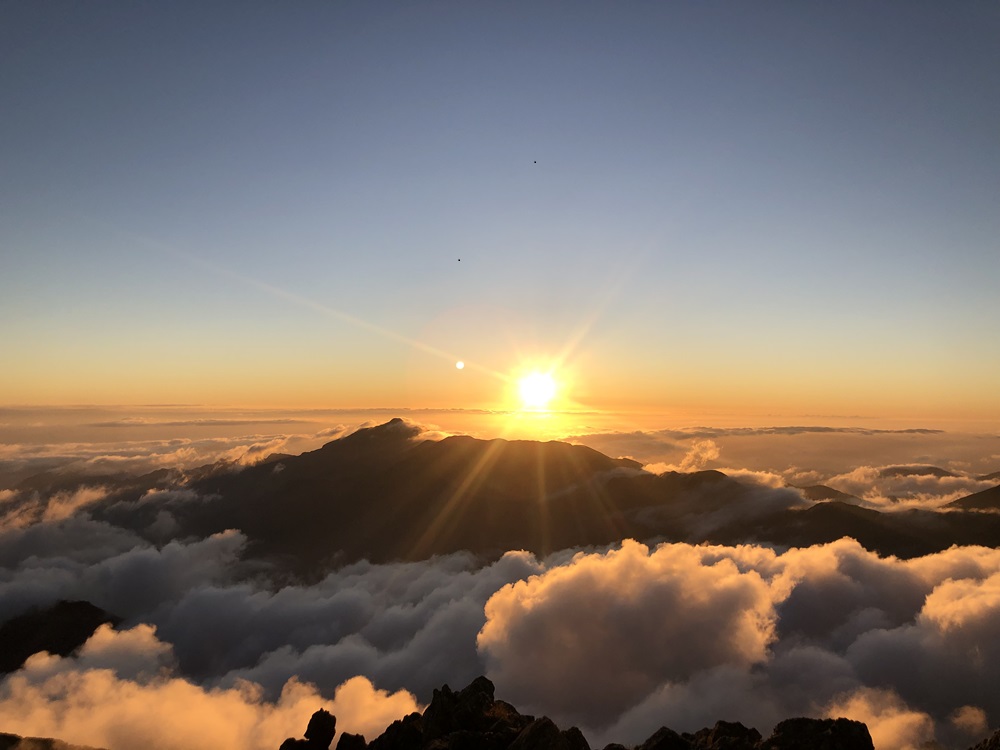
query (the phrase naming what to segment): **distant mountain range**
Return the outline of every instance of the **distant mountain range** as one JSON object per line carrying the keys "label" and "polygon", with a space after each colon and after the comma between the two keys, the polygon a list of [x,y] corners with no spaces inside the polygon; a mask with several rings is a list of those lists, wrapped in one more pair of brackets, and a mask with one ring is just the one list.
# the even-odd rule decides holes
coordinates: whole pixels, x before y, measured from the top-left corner
{"label": "distant mountain range", "polygon": [[[234,527],[248,536],[248,556],[281,563],[287,570],[305,576],[318,575],[336,565],[363,558],[376,562],[423,559],[464,549],[489,558],[510,549],[524,549],[542,555],[564,548],[609,545],[624,539],[723,543],[756,542],[788,547],[825,543],[850,535],[872,551],[904,557],[924,555],[958,544],[997,545],[1000,541],[1000,486],[953,501],[941,511],[917,510],[882,512],[861,506],[860,499],[821,484],[796,488],[771,488],[739,481],[716,471],[647,473],[634,460],[609,457],[588,447],[560,442],[484,440],[459,435],[439,440],[421,439],[420,429],[398,418],[384,424],[364,429],[298,456],[276,454],[248,468],[223,461],[184,472],[163,469],[140,476],[112,475],[83,477],[47,472],[23,479],[15,489],[24,497],[102,485],[109,493],[86,507],[93,517],[134,531],[159,544],[171,538],[202,537]],[[897,466],[882,470],[889,475],[949,476],[950,472],[931,466]],[[9,512],[17,511],[16,501],[7,502]]]}
{"label": "distant mountain range", "polygon": [[[716,471],[648,473],[635,460],[611,458],[588,447],[558,442],[483,440],[463,436],[421,441],[418,428],[398,418],[382,425],[364,429],[298,456],[276,455],[245,469],[229,464],[208,465],[185,475],[163,470],[135,478],[103,479],[112,492],[88,508],[93,517],[146,534],[163,527],[163,512],[170,513],[171,537],[205,536],[231,528],[240,529],[249,539],[248,555],[280,562],[293,571],[311,576],[334,565],[363,558],[374,561],[415,560],[466,549],[489,558],[515,548],[542,554],[569,547],[609,545],[628,537],[645,541],[756,542],[784,546],[805,546],[850,536],[877,552],[909,558],[945,549],[954,544],[996,545],[1000,539],[1000,511],[1000,495],[1000,487],[951,502],[946,512],[917,510],[885,512],[859,507],[857,498],[822,485],[777,489],[741,482]],[[163,502],[150,501],[149,492],[162,492]],[[53,477],[34,477],[23,484],[37,484]]]}

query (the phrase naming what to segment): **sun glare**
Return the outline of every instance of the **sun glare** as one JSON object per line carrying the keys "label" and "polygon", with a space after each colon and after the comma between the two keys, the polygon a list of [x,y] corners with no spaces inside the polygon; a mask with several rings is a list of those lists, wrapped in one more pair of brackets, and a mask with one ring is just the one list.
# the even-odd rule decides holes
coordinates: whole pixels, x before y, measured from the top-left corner
{"label": "sun glare", "polygon": [[550,373],[532,372],[518,380],[519,393],[523,409],[542,411],[548,408],[557,391],[557,384]]}

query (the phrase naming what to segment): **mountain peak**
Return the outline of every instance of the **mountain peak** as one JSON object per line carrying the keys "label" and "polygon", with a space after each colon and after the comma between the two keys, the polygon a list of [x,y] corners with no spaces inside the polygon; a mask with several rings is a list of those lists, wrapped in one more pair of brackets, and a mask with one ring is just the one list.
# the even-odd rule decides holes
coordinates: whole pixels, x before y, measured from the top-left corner
{"label": "mountain peak", "polygon": [[395,417],[385,423],[369,427],[362,428],[341,440],[347,440],[360,441],[364,440],[371,441],[409,439],[418,436],[422,431],[421,427],[400,417]]}

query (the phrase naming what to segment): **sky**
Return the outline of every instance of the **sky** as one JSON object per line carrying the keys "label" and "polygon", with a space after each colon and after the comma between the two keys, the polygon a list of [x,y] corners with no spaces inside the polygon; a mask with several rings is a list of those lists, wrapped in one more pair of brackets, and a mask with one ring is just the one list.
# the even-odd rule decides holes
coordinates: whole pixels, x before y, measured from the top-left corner
{"label": "sky", "polygon": [[[893,522],[996,486],[1000,464],[1000,299],[994,290],[1000,274],[1000,4],[983,2],[708,2],[239,0],[150,2],[0,0],[0,620],[64,599],[84,599],[123,617],[67,658],[38,653],[0,681],[0,730],[111,748],[275,748],[322,704],[338,716],[338,729],[375,737],[390,720],[423,707],[442,683],[457,688],[485,673],[518,709],[582,727],[592,745],[640,742],[663,724],[684,732],[730,718],[764,731],[788,716],[848,716],[867,722],[878,750],[918,750],[929,738],[959,750],[984,737],[1000,718],[1000,551],[963,545],[911,560],[880,556],[848,538],[800,549],[627,541],[539,557],[517,549],[487,561],[465,552],[409,563],[352,563],[298,582],[278,566],[251,565],[243,531],[172,539],[171,522],[190,503],[209,502],[176,470],[137,501],[136,519],[156,507],[150,527],[114,526],[97,513],[129,476],[225,461],[234,472],[267,456],[302,453],[402,415],[424,440],[456,435],[565,440],[638,461],[648,472],[715,470],[754,487],[761,506],[821,484]],[[521,384],[530,373],[551,374],[556,397],[526,410]]]}
{"label": "sky", "polygon": [[937,421],[977,419],[1000,424],[998,303],[1000,158],[1000,8],[990,3],[819,3],[309,2],[293,3],[4,2],[0,9],[0,344],[0,404],[11,406],[194,404],[206,407],[510,409],[522,373],[551,370],[560,388],[554,408],[661,414],[735,413],[780,421],[824,417]]}

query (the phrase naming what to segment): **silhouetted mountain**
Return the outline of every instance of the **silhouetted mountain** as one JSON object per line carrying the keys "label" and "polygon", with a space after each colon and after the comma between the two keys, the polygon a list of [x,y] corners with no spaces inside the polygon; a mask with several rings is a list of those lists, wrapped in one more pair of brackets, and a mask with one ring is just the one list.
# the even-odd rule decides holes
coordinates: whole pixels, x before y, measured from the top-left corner
{"label": "silhouetted mountain", "polygon": [[127,473],[97,474],[81,472],[48,471],[35,474],[19,482],[14,488],[17,492],[36,492],[47,495],[63,492],[73,492],[85,487],[93,487],[104,486],[113,488],[118,492],[132,491],[140,495],[151,489],[164,486],[179,476],[179,472],[172,469],[159,469],[136,477]]}
{"label": "silhouetted mountain", "polygon": [[481,440],[459,435],[438,441],[418,441],[419,429],[397,419],[332,442],[315,451],[282,459],[280,464],[254,465],[234,474],[218,474],[190,485],[199,495],[216,497],[212,502],[189,504],[175,511],[184,533],[207,534],[238,527],[252,540],[254,553],[285,556],[312,566],[336,553],[345,559],[417,559],[467,548],[487,554],[522,548],[545,552],[580,543],[606,543],[620,538],[620,525],[601,488],[614,472],[639,473],[640,464],[626,459],[612,459],[587,447],[555,442]]}
{"label": "silhouetted mountain", "polygon": [[990,473],[976,477],[980,481],[1000,481],[1000,471]]}
{"label": "silhouetted mountain", "polygon": [[779,545],[800,547],[835,541],[846,536],[855,539],[868,549],[889,552],[904,557],[914,557],[949,547],[951,542],[942,547],[942,534],[950,531],[947,523],[937,524],[939,514],[914,511],[884,513],[839,501],[824,501],[797,512],[768,517],[760,523],[758,534]]}
{"label": "silhouetted mountain", "polygon": [[[422,714],[414,713],[392,723],[383,734],[366,745],[364,739],[356,735],[342,735],[336,750],[501,750],[590,750],[590,745],[578,728],[560,729],[548,718],[522,715],[511,705],[495,698],[493,683],[480,676],[460,692],[454,692],[447,685],[435,691],[431,702]],[[824,750],[874,750],[867,727],[863,723],[846,719],[822,719],[796,718],[780,722],[766,741],[757,730],[738,723],[720,721],[713,727],[690,733],[679,734],[665,727],[659,729],[635,750]],[[280,748],[308,747],[312,750],[327,750],[331,742],[323,737],[324,744],[307,745],[289,744],[306,741],[287,740]],[[324,726],[333,727],[336,719],[320,709],[312,718],[310,728],[319,716]],[[625,750],[624,746],[611,744],[604,750]]]}
{"label": "silhouetted mountain", "polygon": [[835,500],[851,504],[859,504],[862,500],[854,495],[840,491],[825,485],[811,485],[795,487],[808,499],[815,502],[830,500]]}
{"label": "silhouetted mountain", "polygon": [[30,611],[8,620],[0,626],[0,674],[12,672],[20,668],[28,657],[43,650],[61,656],[67,656],[85,643],[99,626],[105,623],[116,625],[122,620],[85,601],[60,601],[50,607]]}
{"label": "silhouetted mountain", "polygon": [[954,477],[960,476],[952,472],[938,467],[926,465],[901,465],[884,467],[879,473],[882,478],[909,476],[932,476],[937,478]]}
{"label": "silhouetted mountain", "polygon": [[[464,550],[491,557],[516,548],[544,554],[563,548],[612,544],[626,537],[647,541],[758,542],[797,547],[851,536],[873,551],[907,557],[946,549],[954,543],[995,545],[1000,538],[1000,519],[969,512],[910,511],[886,513],[858,506],[859,499],[820,485],[802,490],[770,488],[738,481],[716,471],[651,475],[633,460],[613,459],[585,446],[556,442],[481,440],[465,436],[422,441],[420,429],[398,418],[329,443],[314,451],[245,467],[210,465],[190,473],[185,492],[161,504],[142,501],[133,487],[89,506],[92,516],[142,533],[160,527],[160,512],[168,510],[177,536],[205,536],[231,528],[241,529],[249,539],[248,555],[279,561],[301,575],[317,575],[337,563],[366,558],[375,561],[417,559]],[[802,496],[825,499],[811,507]],[[976,509],[956,500],[954,510]]]}
{"label": "silhouetted mountain", "polygon": [[57,739],[32,737],[22,737],[12,734],[0,733],[0,750],[100,750],[89,746],[73,745]]}
{"label": "silhouetted mountain", "polygon": [[961,510],[1000,511],[1000,485],[956,500],[949,503],[943,507]]}
{"label": "silhouetted mountain", "polygon": [[294,454],[276,453],[270,453],[257,464],[272,464],[293,457]]}

